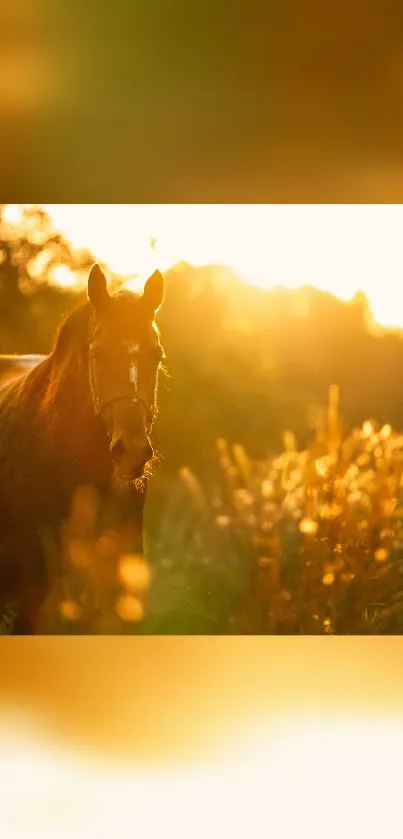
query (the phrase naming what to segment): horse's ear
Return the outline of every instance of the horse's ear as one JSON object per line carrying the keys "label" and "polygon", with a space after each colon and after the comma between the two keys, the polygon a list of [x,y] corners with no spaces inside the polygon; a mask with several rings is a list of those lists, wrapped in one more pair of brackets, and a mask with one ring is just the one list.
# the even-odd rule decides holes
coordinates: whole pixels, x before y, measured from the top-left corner
{"label": "horse's ear", "polygon": [[144,288],[143,300],[149,312],[154,313],[159,309],[162,304],[164,296],[164,280],[160,271],[156,270],[153,274],[147,281]]}
{"label": "horse's ear", "polygon": [[90,272],[88,279],[88,298],[95,310],[102,311],[109,300],[110,299],[107,287],[107,281],[105,276],[98,264],[94,264]]}

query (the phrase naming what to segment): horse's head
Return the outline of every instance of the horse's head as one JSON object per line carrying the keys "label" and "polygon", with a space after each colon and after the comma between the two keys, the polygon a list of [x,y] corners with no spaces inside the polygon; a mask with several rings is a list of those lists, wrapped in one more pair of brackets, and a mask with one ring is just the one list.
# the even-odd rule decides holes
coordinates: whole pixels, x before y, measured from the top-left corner
{"label": "horse's head", "polygon": [[142,295],[123,292],[114,297],[109,295],[105,275],[96,264],[90,272],[88,283],[88,295],[92,308],[90,334],[89,369],[92,398],[95,412],[102,417],[109,435],[111,456],[113,461],[115,477],[121,481],[132,481],[142,476],[146,464],[153,456],[150,437],[156,406],[156,397],[158,370],[163,357],[163,353],[154,319],[155,314],[163,302],[164,285],[162,275],[157,271],[147,281]]}

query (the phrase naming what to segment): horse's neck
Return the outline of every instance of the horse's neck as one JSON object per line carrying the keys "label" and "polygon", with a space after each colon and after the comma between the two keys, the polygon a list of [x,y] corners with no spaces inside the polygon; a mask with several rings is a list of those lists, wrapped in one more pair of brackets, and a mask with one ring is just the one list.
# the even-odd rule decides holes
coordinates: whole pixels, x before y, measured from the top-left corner
{"label": "horse's neck", "polygon": [[114,496],[119,508],[122,526],[129,528],[132,550],[137,553],[142,554],[144,550],[143,541],[143,512],[146,495],[146,480],[142,490],[115,494],[113,486],[113,472],[106,429],[101,419],[95,416],[90,391],[88,378],[85,372],[79,377],[73,376],[71,380],[67,376],[55,400],[53,418],[53,444],[51,463],[55,492],[63,504],[70,503],[75,491],[86,485],[92,485],[103,498]]}
{"label": "horse's neck", "polygon": [[63,507],[67,498],[78,484],[107,485],[111,468],[107,441],[101,425],[94,416],[85,371],[65,370],[62,379],[58,374],[58,369],[54,359],[50,355],[43,363],[27,373],[15,373],[0,388],[0,496],[8,507],[20,508],[24,506],[34,514],[35,510]]}
{"label": "horse's neck", "polygon": [[60,383],[50,377],[49,388],[52,395],[48,403],[48,421],[53,443],[52,456],[59,454],[71,464],[77,460],[85,463],[86,457],[99,458],[105,457],[109,453],[106,432],[100,420],[95,415],[90,392],[89,377],[84,364],[80,370],[73,370],[65,376]]}

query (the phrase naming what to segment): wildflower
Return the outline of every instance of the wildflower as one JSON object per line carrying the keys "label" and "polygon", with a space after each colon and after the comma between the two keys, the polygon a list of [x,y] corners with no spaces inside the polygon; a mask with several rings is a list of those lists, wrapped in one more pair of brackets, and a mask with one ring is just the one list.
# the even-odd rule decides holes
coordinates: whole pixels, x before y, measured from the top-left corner
{"label": "wildflower", "polygon": [[231,518],[227,515],[218,515],[215,520],[217,525],[220,527],[228,527],[231,522]]}
{"label": "wildflower", "polygon": [[382,548],[378,548],[380,549],[376,550],[374,555],[377,562],[382,563],[388,560],[389,556],[389,552],[386,549]]}
{"label": "wildflower", "polygon": [[239,503],[240,506],[249,506],[254,503],[254,499],[252,493],[245,489],[239,489],[234,491],[234,501]]}
{"label": "wildflower", "polygon": [[340,505],[334,503],[332,504],[326,504],[321,507],[320,513],[321,517],[325,519],[329,519],[336,518],[342,515],[343,511],[343,507]]}
{"label": "wildflower", "polygon": [[280,455],[273,460],[272,463],[273,470],[275,470],[274,475],[277,476],[277,473],[283,469],[286,465],[286,459],[285,455]]}
{"label": "wildflower", "polygon": [[314,535],[317,533],[319,525],[316,521],[310,518],[304,518],[300,523],[299,528],[301,532],[306,535]]}
{"label": "wildflower", "polygon": [[395,498],[390,498],[383,502],[381,506],[382,511],[385,516],[391,516],[394,512],[397,506],[397,499]]}
{"label": "wildflower", "polygon": [[82,611],[80,605],[76,602],[72,600],[67,600],[62,602],[61,602],[59,607],[61,615],[68,620],[75,621],[79,619]]}
{"label": "wildflower", "polygon": [[118,578],[121,584],[127,589],[133,592],[141,592],[145,591],[149,588],[151,581],[151,573],[148,565],[141,556],[128,554],[120,558],[118,568]]}
{"label": "wildflower", "polygon": [[329,473],[329,469],[330,465],[328,456],[315,460],[315,468],[317,473],[319,477],[326,478]]}
{"label": "wildflower", "polygon": [[262,482],[261,487],[261,492],[263,497],[265,498],[269,498],[272,496],[274,489],[274,485],[272,480],[268,479],[267,479]]}
{"label": "wildflower", "polygon": [[138,599],[131,595],[121,595],[115,602],[115,608],[117,616],[123,621],[138,622],[142,620],[144,616],[144,608],[142,604]]}
{"label": "wildflower", "polygon": [[251,465],[248,457],[242,445],[237,444],[233,446],[233,450],[234,458],[239,469],[244,478],[249,478],[251,471]]}
{"label": "wildflower", "polygon": [[371,421],[367,420],[369,421],[364,422],[363,426],[362,427],[362,433],[365,438],[370,438],[374,433],[375,429]]}
{"label": "wildflower", "polygon": [[345,496],[346,486],[345,480],[342,478],[336,478],[333,485],[335,495],[339,497],[341,497]]}
{"label": "wildflower", "polygon": [[348,467],[345,473],[345,480],[348,482],[353,480],[359,473],[359,469],[357,465],[357,463],[353,463],[348,466]]}
{"label": "wildflower", "polygon": [[350,506],[354,506],[360,503],[362,499],[362,495],[360,491],[355,491],[348,494],[347,501]]}

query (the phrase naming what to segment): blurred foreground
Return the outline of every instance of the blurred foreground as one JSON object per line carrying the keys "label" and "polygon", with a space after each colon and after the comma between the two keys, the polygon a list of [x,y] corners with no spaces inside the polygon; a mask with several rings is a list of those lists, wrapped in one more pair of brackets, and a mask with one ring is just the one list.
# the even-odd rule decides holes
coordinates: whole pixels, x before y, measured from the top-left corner
{"label": "blurred foreground", "polygon": [[109,839],[111,835],[131,836],[136,828],[148,839],[162,835],[236,837],[270,828],[281,839],[307,832],[313,836],[375,837],[400,825],[399,773],[395,771],[402,745],[403,691],[401,661],[401,639],[321,638],[225,638],[57,639],[3,639],[0,687],[0,832],[8,839],[55,838]]}
{"label": "blurred foreground", "polygon": [[[250,459],[241,445],[231,447],[223,440],[218,440],[219,479],[202,485],[190,469],[184,468],[166,484],[166,498],[156,518],[152,496],[149,513],[147,561],[125,551],[125,534],[101,528],[95,494],[83,489],[74,500],[70,519],[64,531],[63,572],[55,589],[48,596],[38,633],[257,634],[395,634],[403,632],[403,436],[370,422],[344,436],[338,406],[338,388],[330,389],[329,407],[311,448],[299,452],[293,433],[284,434],[285,449],[262,460]],[[5,611],[1,627],[6,634],[12,624],[12,617]]]}
{"label": "blurred foreground", "polygon": [[[182,470],[181,477],[189,495],[178,491],[176,506],[174,497],[154,548],[157,559],[157,583],[150,593],[150,615],[143,626],[151,631],[235,633],[337,634],[398,633],[403,632],[403,436],[393,432],[389,424],[380,427],[371,421],[344,435],[338,407],[338,388],[331,387],[327,414],[318,428],[315,441],[307,450],[299,451],[292,432],[284,434],[285,449],[262,460],[249,459],[242,446],[229,447],[223,439],[218,442],[222,481],[204,488],[189,470]],[[193,518],[182,514],[193,498]],[[172,591],[171,612],[166,611]]]}

